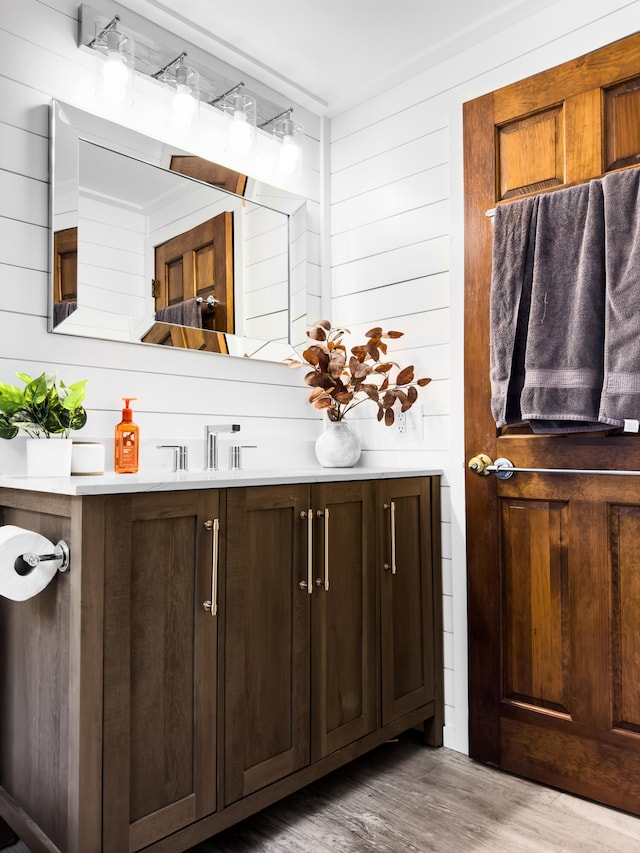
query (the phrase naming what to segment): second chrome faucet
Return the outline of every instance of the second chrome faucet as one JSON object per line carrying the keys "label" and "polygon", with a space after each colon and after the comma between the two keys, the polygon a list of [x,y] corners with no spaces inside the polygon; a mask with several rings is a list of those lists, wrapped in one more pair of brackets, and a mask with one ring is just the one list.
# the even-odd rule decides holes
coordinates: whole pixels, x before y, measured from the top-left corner
{"label": "second chrome faucet", "polygon": [[227,432],[234,433],[240,431],[240,424],[230,424],[216,425],[205,425],[204,469],[206,471],[214,471],[218,470],[218,434]]}

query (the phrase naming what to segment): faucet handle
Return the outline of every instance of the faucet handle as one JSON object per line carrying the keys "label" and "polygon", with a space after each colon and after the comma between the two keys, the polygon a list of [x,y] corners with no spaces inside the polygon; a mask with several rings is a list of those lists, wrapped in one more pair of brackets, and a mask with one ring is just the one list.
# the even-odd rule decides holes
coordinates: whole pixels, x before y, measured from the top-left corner
{"label": "faucet handle", "polygon": [[236,470],[241,470],[242,466],[242,448],[256,448],[256,445],[234,445],[236,444],[230,446],[229,451],[229,469],[233,471]]}
{"label": "faucet handle", "polygon": [[187,445],[179,444],[174,445],[157,445],[158,449],[171,449],[174,451],[173,458],[173,465],[172,472],[183,471],[188,471],[188,449]]}

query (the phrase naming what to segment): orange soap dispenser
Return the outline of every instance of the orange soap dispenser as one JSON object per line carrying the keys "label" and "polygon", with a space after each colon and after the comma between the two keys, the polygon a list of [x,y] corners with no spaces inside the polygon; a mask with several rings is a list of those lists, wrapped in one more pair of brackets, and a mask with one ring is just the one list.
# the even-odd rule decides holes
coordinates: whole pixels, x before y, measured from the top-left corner
{"label": "orange soap dispenser", "polygon": [[122,421],[115,427],[114,454],[114,472],[118,474],[131,473],[137,473],[139,456],[139,427],[132,420],[132,411],[129,405],[131,400],[135,400],[138,398],[122,398],[125,403],[122,413]]}

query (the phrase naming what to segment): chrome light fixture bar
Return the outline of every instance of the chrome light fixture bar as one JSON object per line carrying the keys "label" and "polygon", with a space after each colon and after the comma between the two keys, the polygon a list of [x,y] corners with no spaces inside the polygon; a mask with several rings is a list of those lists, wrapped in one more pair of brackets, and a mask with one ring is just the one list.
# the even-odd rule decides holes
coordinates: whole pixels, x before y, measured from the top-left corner
{"label": "chrome light fixture bar", "polygon": [[[109,1],[107,7],[110,11],[105,13],[95,6],[84,3],[80,5],[78,42],[80,47],[99,52],[101,39],[116,41],[116,32],[121,38],[124,34],[132,46],[135,42],[135,52],[132,56],[130,67],[141,74],[165,82],[162,75],[166,75],[176,92],[178,86],[190,86],[189,70],[199,75],[198,102],[213,105],[225,111],[237,123],[236,130],[229,133],[246,140],[257,127],[266,128],[276,120],[272,116],[290,114],[291,108],[287,110],[260,92],[265,88],[258,83],[255,90],[237,80],[237,71],[225,63],[191,44],[186,44],[175,34],[132,12],[120,4]],[[238,129],[242,123],[249,126],[249,132],[244,128]],[[272,132],[277,136],[275,123]],[[184,61],[188,52],[188,66]]]}

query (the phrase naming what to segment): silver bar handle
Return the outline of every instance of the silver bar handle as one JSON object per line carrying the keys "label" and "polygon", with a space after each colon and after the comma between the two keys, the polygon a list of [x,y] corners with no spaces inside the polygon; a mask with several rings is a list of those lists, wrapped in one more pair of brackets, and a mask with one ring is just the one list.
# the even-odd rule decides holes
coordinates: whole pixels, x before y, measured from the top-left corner
{"label": "silver bar handle", "polygon": [[211,599],[203,602],[203,608],[212,614],[212,616],[216,616],[218,611],[218,575],[219,553],[219,518],[205,521],[205,529],[213,531],[212,544],[212,562],[211,585]]}
{"label": "silver bar handle", "polygon": [[325,591],[329,591],[329,525],[330,513],[328,507],[323,510],[318,510],[317,513],[318,517],[322,517],[324,520],[324,579],[322,580],[318,578],[315,585],[324,587]]}
{"label": "silver bar handle", "polygon": [[391,555],[391,562],[384,564],[385,571],[391,569],[391,574],[395,575],[397,570],[396,559],[396,525],[395,512],[396,506],[394,501],[392,501],[388,504],[384,504],[384,508],[390,510],[390,533]]}
{"label": "silver bar handle", "polygon": [[468,467],[472,472],[481,476],[487,476],[492,473],[499,479],[504,480],[510,479],[514,473],[559,474],[571,475],[573,474],[588,475],[629,476],[640,476],[640,470],[579,469],[559,468],[539,468],[515,467],[509,459],[499,457],[494,464],[486,454],[479,454],[468,462]]}
{"label": "silver bar handle", "polygon": [[305,510],[300,513],[300,518],[307,520],[307,580],[298,582],[300,589],[306,589],[310,596],[313,592],[313,511],[310,507],[307,513]]}

